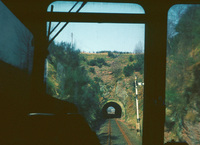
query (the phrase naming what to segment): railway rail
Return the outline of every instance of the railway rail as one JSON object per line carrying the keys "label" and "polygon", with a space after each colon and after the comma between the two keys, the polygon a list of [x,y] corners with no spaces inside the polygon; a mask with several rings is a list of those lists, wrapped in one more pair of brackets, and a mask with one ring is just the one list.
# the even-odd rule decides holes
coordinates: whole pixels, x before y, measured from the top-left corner
{"label": "railway rail", "polygon": [[116,119],[109,119],[108,124],[108,136],[107,145],[121,144],[130,145],[134,145],[130,140],[123,129],[119,123]]}
{"label": "railway rail", "polygon": [[109,119],[108,126],[108,145],[112,145],[111,138],[111,121]]}

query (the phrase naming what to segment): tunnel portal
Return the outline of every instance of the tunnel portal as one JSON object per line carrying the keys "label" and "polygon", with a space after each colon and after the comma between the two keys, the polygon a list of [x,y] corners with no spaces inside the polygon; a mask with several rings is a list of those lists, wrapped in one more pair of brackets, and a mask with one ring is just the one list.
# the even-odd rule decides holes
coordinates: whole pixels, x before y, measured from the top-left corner
{"label": "tunnel portal", "polygon": [[[107,119],[110,118],[121,118],[122,113],[122,109],[119,104],[118,104],[114,102],[110,102],[108,103],[107,103],[103,106],[102,111],[103,117]],[[115,109],[114,113],[109,113],[107,109],[110,107],[113,107]]]}

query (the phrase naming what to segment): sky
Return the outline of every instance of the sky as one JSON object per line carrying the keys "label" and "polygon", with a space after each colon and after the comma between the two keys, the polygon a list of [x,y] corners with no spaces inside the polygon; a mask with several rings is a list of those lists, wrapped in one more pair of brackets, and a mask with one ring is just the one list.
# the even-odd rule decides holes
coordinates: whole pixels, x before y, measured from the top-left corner
{"label": "sky", "polygon": [[[87,52],[93,52],[105,50],[115,51],[129,52],[133,52],[136,45],[140,42],[142,42],[144,48],[145,24],[133,24],[111,23],[78,23],[70,22],[56,38],[55,41],[58,42],[72,42],[71,35],[73,32],[73,45],[82,51]],[[82,8],[80,12],[85,12],[104,13],[102,12],[111,13],[134,13],[132,14],[139,13],[145,13],[142,7],[136,4],[125,4],[105,3],[101,3],[89,2]],[[58,12],[68,12],[70,8],[74,5],[75,2],[57,2],[51,3],[55,6],[53,11]],[[53,37],[58,30],[66,23],[62,22],[60,26],[49,37]],[[74,12],[80,7],[81,3],[80,1],[76,7],[71,11]],[[58,23],[56,22],[52,22],[51,30]],[[50,5],[47,10],[50,11]]]}

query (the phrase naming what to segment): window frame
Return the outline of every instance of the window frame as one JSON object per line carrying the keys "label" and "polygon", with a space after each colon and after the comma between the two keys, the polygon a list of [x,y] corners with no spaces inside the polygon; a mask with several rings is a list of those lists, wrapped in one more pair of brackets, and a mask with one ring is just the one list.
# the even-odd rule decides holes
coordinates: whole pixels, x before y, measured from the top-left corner
{"label": "window frame", "polygon": [[[145,24],[145,46],[144,75],[144,80],[145,84],[144,89],[144,114],[142,143],[143,145],[156,144],[164,144],[164,134],[165,112],[165,96],[166,56],[167,25],[168,11],[173,5],[180,4],[200,4],[200,1],[197,0],[188,2],[187,0],[174,0],[173,2],[166,0],[161,3],[157,2],[156,1],[154,6],[152,1],[126,0],[125,1],[119,0],[115,0],[114,2],[121,3],[134,3],[140,5],[144,10],[146,14],[114,14],[110,13],[106,14],[102,13],[65,13],[57,12],[53,14],[48,12],[47,17],[51,18],[47,20],[57,21],[80,22],[116,23],[141,23]],[[85,2],[113,2],[108,0],[104,1],[98,0],[89,0]],[[160,4],[159,7],[156,7],[157,4]],[[160,11],[160,7],[164,8]],[[68,0],[71,1],[77,1],[75,0]],[[161,26],[162,30],[158,27]],[[156,37],[160,35],[162,37]]]}
{"label": "window frame", "polygon": [[[144,18],[136,18],[139,19],[145,19],[145,51],[144,80],[145,84],[144,89],[144,106],[143,139],[143,145],[147,145],[152,144],[159,145],[164,143],[164,133],[165,111],[165,87],[166,53],[167,27],[167,17],[168,11],[173,5],[180,4],[200,4],[200,0],[161,0],[163,1],[155,0],[90,0],[86,0],[93,2],[101,2],[134,3],[141,5],[145,11]],[[34,35],[34,59],[32,77],[33,92],[33,96],[31,101],[35,102],[41,98],[36,98],[36,96],[41,96],[41,92],[45,92],[45,86],[43,82],[44,74],[44,65],[45,59],[48,54],[47,47],[48,47],[48,43],[46,39],[46,22],[50,20],[52,14],[47,14],[46,10],[49,5],[54,1],[52,0],[46,0],[42,2],[40,0],[26,1],[24,0],[13,2],[13,0],[1,0],[16,16]],[[68,19],[76,19],[72,15]],[[77,16],[77,18],[81,19],[81,15]],[[68,0],[71,1],[76,1],[74,0]]]}

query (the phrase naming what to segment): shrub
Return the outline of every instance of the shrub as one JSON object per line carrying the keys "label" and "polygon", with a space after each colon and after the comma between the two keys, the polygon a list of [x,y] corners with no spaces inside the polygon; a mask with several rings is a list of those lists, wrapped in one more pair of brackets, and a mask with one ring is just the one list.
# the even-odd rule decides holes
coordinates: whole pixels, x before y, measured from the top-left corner
{"label": "shrub", "polygon": [[[47,92],[51,95],[75,104],[78,108],[80,114],[84,116],[90,126],[90,127],[94,127],[95,124],[97,124],[98,120],[97,120],[100,115],[99,100],[98,96],[102,95],[101,94],[99,83],[100,82],[96,82],[89,77],[88,73],[85,69],[85,67],[81,66],[80,61],[85,58],[80,58],[80,51],[75,49],[76,48],[71,48],[69,44],[62,43],[58,44],[52,43],[49,48],[50,55],[48,58],[50,59],[49,63],[52,63],[56,65],[50,65],[55,68],[55,66],[57,67],[57,64],[61,64],[62,68],[63,71],[59,73],[59,69],[53,69],[55,70],[50,72],[52,73],[47,79]],[[97,64],[97,60],[92,60],[87,63],[91,65],[95,65]],[[61,81],[58,83],[56,79],[60,78]],[[90,71],[95,72],[93,67],[92,69],[91,67]]]}
{"label": "shrub", "polygon": [[94,74],[95,74],[95,68],[90,68],[89,71]]}
{"label": "shrub", "polygon": [[96,59],[90,60],[88,63],[88,65],[93,66],[98,66],[100,69],[103,65],[107,65],[107,64],[103,58],[98,58]]}
{"label": "shrub", "polygon": [[79,57],[81,58],[79,59],[85,62],[88,60],[83,56],[81,55]]}
{"label": "shrub", "polygon": [[47,93],[52,95],[52,97],[55,93],[56,95],[56,89],[55,85],[56,81],[55,83],[49,78],[48,77],[46,81],[47,85]]}
{"label": "shrub", "polygon": [[102,68],[102,64],[97,63],[97,66],[100,68]]}
{"label": "shrub", "polygon": [[197,115],[191,111],[188,111],[185,117],[186,120],[192,122],[193,124],[196,120]]}
{"label": "shrub", "polygon": [[99,77],[95,77],[94,80],[94,81],[98,82],[102,82],[104,81],[100,78]]}
{"label": "shrub", "polygon": [[126,77],[131,76],[133,73],[133,65],[128,65],[124,67],[123,72]]}
{"label": "shrub", "polygon": [[98,63],[97,62],[96,60],[90,60],[88,63],[88,65],[93,66],[94,66]]}
{"label": "shrub", "polygon": [[116,57],[113,53],[109,51],[108,54],[109,57],[114,58]]}
{"label": "shrub", "polygon": [[138,72],[143,73],[144,67],[144,54],[137,54],[135,57],[137,61],[134,65],[133,67],[134,71]]}
{"label": "shrub", "polygon": [[133,56],[129,56],[129,60],[130,62],[134,61],[134,60]]}
{"label": "shrub", "polygon": [[104,59],[102,58],[97,58],[97,63],[104,65],[106,65],[106,63]]}
{"label": "shrub", "polygon": [[121,75],[122,69],[122,67],[119,61],[114,61],[116,62],[112,63],[111,68],[112,74],[113,74],[115,78],[117,78]]}

